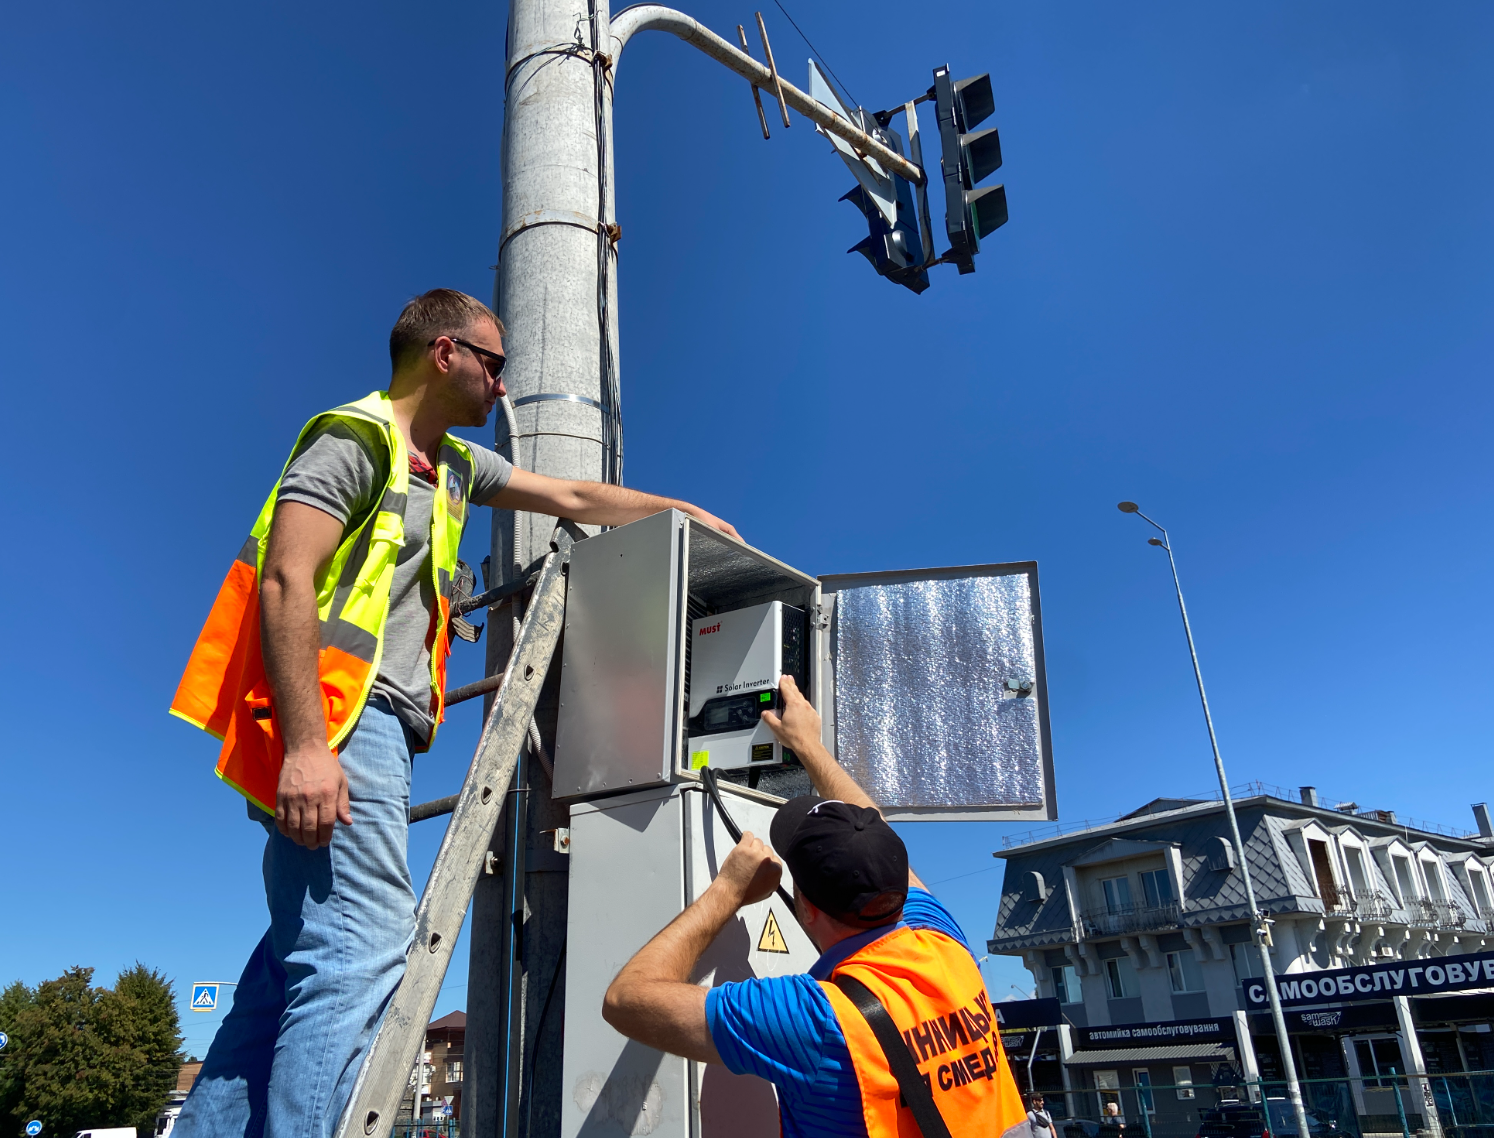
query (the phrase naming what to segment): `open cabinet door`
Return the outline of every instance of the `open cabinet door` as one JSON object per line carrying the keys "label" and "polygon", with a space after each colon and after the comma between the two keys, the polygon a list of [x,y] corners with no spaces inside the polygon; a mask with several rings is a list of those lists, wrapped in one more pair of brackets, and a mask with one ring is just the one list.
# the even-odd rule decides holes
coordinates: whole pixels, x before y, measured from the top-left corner
{"label": "open cabinet door", "polygon": [[821,576],[821,610],[830,623],[819,668],[826,743],[891,820],[1054,820],[1057,816],[1036,562]]}

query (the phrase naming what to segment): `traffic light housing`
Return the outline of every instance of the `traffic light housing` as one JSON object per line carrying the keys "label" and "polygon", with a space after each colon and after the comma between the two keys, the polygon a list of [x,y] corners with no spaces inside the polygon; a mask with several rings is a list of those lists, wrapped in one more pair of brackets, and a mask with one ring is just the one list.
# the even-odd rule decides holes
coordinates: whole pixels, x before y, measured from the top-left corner
{"label": "traffic light housing", "polygon": [[851,202],[864,214],[870,235],[847,251],[864,254],[879,274],[908,288],[916,294],[929,287],[925,253],[920,234],[918,219],[911,185],[905,179],[893,174],[897,222],[889,225],[882,211],[859,184],[839,200]]}
{"label": "traffic light housing", "polygon": [[934,95],[941,142],[941,161],[946,199],[946,228],[951,247],[943,259],[955,263],[960,274],[974,272],[973,256],[980,249],[980,239],[1006,223],[1008,214],[1004,184],[978,189],[977,184],[1001,167],[1002,161],[998,130],[973,130],[994,112],[994,100],[989,73],[952,83],[947,65],[934,71]]}

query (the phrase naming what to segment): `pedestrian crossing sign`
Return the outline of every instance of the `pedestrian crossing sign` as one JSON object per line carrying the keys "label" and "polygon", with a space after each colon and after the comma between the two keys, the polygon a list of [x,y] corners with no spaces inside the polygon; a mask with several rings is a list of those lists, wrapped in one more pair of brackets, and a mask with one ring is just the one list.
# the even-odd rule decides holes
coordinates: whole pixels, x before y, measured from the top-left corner
{"label": "pedestrian crossing sign", "polygon": [[216,1010],[219,987],[219,983],[199,983],[192,986],[191,1010],[195,1012],[211,1012]]}

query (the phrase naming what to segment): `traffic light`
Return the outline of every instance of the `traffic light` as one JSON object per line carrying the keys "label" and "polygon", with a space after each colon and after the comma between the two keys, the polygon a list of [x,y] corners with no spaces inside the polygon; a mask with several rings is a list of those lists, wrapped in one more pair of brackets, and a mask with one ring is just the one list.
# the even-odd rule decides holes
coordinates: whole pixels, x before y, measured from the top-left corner
{"label": "traffic light", "polygon": [[[869,231],[868,237],[847,251],[864,254],[879,274],[918,293],[930,287],[911,184],[893,173],[896,221],[890,225],[883,212],[859,184],[839,200],[850,200],[865,216]],[[886,132],[878,131],[879,140],[887,142]]]}
{"label": "traffic light", "polygon": [[[922,239],[913,188],[910,183],[852,147],[849,143],[817,126],[816,130],[826,136],[858,181],[858,185],[841,198],[857,206],[867,221],[868,237],[847,251],[864,254],[879,274],[920,294],[928,285],[926,248],[933,243]],[[895,153],[904,154],[902,138],[887,126],[888,118],[846,105],[813,62],[809,64],[810,95],[850,123],[867,132]],[[923,199],[926,214],[926,194]]]}
{"label": "traffic light", "polygon": [[976,131],[972,129],[994,112],[994,102],[989,73],[952,83],[947,65],[934,71],[934,91],[942,151],[942,165],[946,199],[946,229],[952,247],[944,259],[956,264],[961,275],[974,271],[973,257],[980,247],[980,239],[1006,223],[1008,215],[1004,184],[976,190],[976,185],[1002,165],[999,132],[994,128]]}

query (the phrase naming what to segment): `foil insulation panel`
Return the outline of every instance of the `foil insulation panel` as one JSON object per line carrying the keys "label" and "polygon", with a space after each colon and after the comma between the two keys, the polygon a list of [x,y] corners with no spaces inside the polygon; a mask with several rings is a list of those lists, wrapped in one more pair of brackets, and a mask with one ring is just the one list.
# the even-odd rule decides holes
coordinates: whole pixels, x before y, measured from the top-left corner
{"label": "foil insulation panel", "polygon": [[879,583],[871,575],[824,582],[835,594],[834,642],[836,757],[879,804],[917,814],[965,810],[979,816],[1054,814],[1040,627],[1037,617],[1035,565],[1028,564],[939,572],[921,580],[900,572]]}

